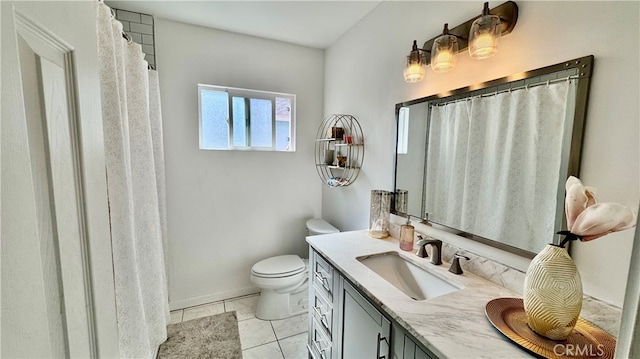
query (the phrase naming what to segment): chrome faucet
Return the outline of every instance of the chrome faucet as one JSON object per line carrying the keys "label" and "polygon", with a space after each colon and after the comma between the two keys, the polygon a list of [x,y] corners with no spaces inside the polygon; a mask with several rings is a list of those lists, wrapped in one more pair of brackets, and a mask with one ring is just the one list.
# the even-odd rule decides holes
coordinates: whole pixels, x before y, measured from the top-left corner
{"label": "chrome faucet", "polygon": [[432,253],[431,263],[435,265],[441,265],[442,263],[441,259],[442,245],[442,241],[435,239],[424,239],[419,233],[417,243],[418,247],[418,251],[416,253],[417,256],[423,258],[427,258],[428,256],[425,246],[429,245],[433,246],[432,247]]}

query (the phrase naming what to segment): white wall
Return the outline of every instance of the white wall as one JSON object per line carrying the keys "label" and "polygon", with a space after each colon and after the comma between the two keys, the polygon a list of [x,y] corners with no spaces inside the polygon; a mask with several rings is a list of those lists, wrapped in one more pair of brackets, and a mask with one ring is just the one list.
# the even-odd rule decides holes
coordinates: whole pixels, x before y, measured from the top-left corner
{"label": "white wall", "polygon": [[[251,266],[259,260],[273,255],[290,254],[307,255],[305,219],[319,216],[321,209],[321,183],[316,173],[313,154],[316,128],[322,120],[324,52],[320,50],[164,20],[156,19],[156,53],[161,86],[167,179],[169,251],[169,279],[171,308],[194,305],[257,291],[249,280]],[[297,149],[296,153],[245,151],[207,151],[198,149],[198,108],[197,83],[297,94]]]}
{"label": "white wall", "polygon": [[[452,73],[438,74],[428,71],[424,81],[417,84],[404,84],[402,73],[406,56],[414,39],[420,44],[440,33],[445,21],[454,27],[481,12],[481,2],[383,2],[325,52],[325,113],[348,113],[357,117],[363,126],[366,153],[363,168],[357,181],[347,188],[323,189],[323,217],[342,229],[367,229],[370,189],[392,189],[395,123],[394,104],[430,95],[592,54],[595,58],[580,177],[588,185],[598,187],[598,198],[602,201],[615,201],[637,208],[640,195],[639,134],[639,6],[639,2],[546,2],[518,1],[519,19],[514,31],[502,39],[499,53],[495,57],[482,61],[472,60],[463,53],[459,55],[457,67]],[[572,251],[581,273],[586,293],[616,305],[622,306],[634,232],[629,229],[589,243],[576,243]],[[487,249],[494,258],[509,263],[508,255]]]}

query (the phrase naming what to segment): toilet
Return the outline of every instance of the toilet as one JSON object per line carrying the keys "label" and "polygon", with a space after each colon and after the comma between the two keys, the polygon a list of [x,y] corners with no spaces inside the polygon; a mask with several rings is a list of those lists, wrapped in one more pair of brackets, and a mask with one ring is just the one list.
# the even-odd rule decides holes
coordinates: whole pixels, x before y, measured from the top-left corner
{"label": "toilet", "polygon": [[[253,284],[262,289],[256,309],[256,317],[265,320],[279,320],[307,312],[308,304],[308,260],[301,258],[297,255],[281,255],[262,260],[252,266],[250,278]],[[340,232],[339,230],[322,219],[315,218],[307,220],[306,225],[309,236],[334,233]]]}

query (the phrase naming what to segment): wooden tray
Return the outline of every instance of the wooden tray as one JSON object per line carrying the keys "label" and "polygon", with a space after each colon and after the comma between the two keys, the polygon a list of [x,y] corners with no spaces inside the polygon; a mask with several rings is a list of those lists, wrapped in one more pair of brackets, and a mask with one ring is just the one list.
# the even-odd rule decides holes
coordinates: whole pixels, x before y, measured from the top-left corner
{"label": "wooden tray", "polygon": [[539,356],[546,358],[570,359],[575,358],[614,358],[616,339],[612,336],[595,325],[579,317],[573,331],[567,339],[558,341],[541,336],[530,329],[527,323],[527,318],[521,298],[498,298],[486,303],[485,313],[492,324],[504,335],[522,347]]}

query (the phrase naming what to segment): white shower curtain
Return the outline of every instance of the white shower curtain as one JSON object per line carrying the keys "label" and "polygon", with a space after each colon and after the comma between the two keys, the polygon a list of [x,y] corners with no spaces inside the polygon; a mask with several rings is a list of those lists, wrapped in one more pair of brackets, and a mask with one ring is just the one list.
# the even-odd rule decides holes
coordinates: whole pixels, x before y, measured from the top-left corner
{"label": "white shower curtain", "polygon": [[110,8],[97,2],[100,78],[109,203],[120,356],[128,358],[151,358],[155,356],[156,349],[166,338],[166,326],[170,318],[165,264],[166,232],[163,152],[159,94],[157,72],[148,70],[140,45],[123,39],[121,23],[112,18]]}
{"label": "white shower curtain", "polygon": [[573,84],[564,81],[559,83],[543,85],[431,107],[431,113],[427,163],[426,210],[433,221],[535,252],[531,238],[545,238],[551,243],[558,228],[554,228],[559,184],[566,179],[559,179],[563,149],[561,144],[564,136],[567,101]]}

